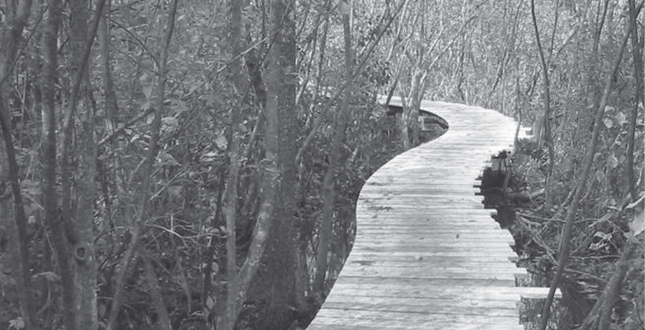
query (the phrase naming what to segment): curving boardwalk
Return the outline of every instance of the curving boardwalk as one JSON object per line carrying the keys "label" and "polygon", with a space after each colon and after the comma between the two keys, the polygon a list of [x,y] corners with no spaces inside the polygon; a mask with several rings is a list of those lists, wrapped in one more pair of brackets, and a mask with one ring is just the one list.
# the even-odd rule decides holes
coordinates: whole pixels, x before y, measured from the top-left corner
{"label": "curving boardwalk", "polygon": [[450,128],[443,136],[397,156],[377,171],[366,183],[357,202],[357,234],[354,246],[330,294],[308,330],[333,329],[443,329],[524,329],[520,323],[518,305],[522,296],[542,295],[544,288],[515,288],[515,276],[525,274],[525,269],[518,268],[509,260],[516,257],[510,246],[514,242],[511,233],[501,229],[491,216],[491,211],[483,208],[482,197],[475,195],[474,184],[493,154],[512,148],[516,124],[514,120],[497,112],[480,108],[439,102],[424,102],[421,107],[438,115],[449,123]]}

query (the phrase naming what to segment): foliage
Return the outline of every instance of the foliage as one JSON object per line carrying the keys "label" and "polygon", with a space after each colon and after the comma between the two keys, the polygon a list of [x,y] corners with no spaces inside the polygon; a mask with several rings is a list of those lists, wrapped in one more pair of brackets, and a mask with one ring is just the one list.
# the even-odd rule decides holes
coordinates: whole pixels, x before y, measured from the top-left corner
{"label": "foliage", "polygon": [[[161,1],[110,1],[104,15],[97,15],[92,3],[89,16],[103,17],[86,68],[87,81],[71,123],[70,150],[71,178],[64,183],[61,169],[65,122],[75,78],[74,34],[69,19],[74,1],[65,2],[60,33],[51,39],[43,22],[53,1],[38,2],[27,8],[24,31],[11,40],[14,18],[21,17],[14,0],[0,3],[0,30],[4,47],[0,51],[0,113],[7,121],[0,150],[0,272],[0,323],[17,329],[27,325],[25,301],[32,301],[36,323],[63,328],[61,273],[51,224],[46,223],[43,159],[43,122],[47,117],[42,93],[47,41],[54,41],[59,50],[55,75],[56,150],[55,195],[62,194],[65,184],[71,185],[71,202],[56,199],[56,206],[76,211],[81,197],[92,196],[92,219],[62,219],[67,225],[86,220],[91,224],[97,286],[97,317],[103,328],[111,313],[118,316],[117,328],[158,329],[161,308],[168,310],[172,329],[211,328],[225,312],[228,286],[231,282],[226,261],[226,241],[231,235],[224,216],[232,155],[232,142],[240,142],[235,215],[236,271],[242,268],[250,250],[265,190],[262,179],[267,175],[266,80],[271,63],[267,59],[275,42],[270,31],[268,1],[242,1],[239,42],[243,50],[238,56],[231,42],[230,0],[180,2],[171,43],[164,45],[169,5]],[[515,117],[539,135],[542,110],[541,70],[527,1],[398,1],[354,0],[350,33],[355,60],[346,131],[334,179],[334,208],[328,269],[316,269],[322,219],[324,179],[328,171],[337,118],[348,79],[341,10],[336,1],[297,1],[293,9],[296,67],[286,68],[297,82],[293,139],[279,143],[297,150],[292,216],[295,224],[296,277],[304,284],[294,289],[294,321],[304,326],[321,303],[350,250],[354,235],[353,208],[361,186],[371,173],[406,146],[405,129],[417,124],[392,115],[375,100],[391,91],[397,95],[459,102],[493,108]],[[563,218],[578,180],[593,126],[592,113],[626,30],[628,11],[624,2],[590,1],[537,1],[537,18],[549,69],[553,158],[540,140],[519,142],[515,168],[529,194],[545,188],[548,204],[539,193],[525,208],[513,227],[531,271],[549,281],[555,264]],[[585,189],[572,236],[573,250],[562,288],[568,296],[586,302],[575,309],[565,303],[560,319],[572,326],[583,322],[600,296],[625,246],[636,244],[613,320],[615,328],[628,329],[642,325],[642,251],[643,167],[643,109],[634,93],[637,76],[630,48],[622,60],[608,100],[591,177]],[[251,290],[237,326],[261,324],[268,304]],[[84,159],[96,158],[95,190],[84,193]],[[123,308],[111,312],[119,274],[125,273]],[[124,269],[125,258],[139,224],[142,230],[131,269]],[[25,263],[32,290],[21,290],[22,277],[9,265]],[[145,159],[158,132],[158,150],[149,174],[144,170]],[[311,284],[317,272],[324,273],[326,288],[319,292]],[[11,177],[18,178],[21,204],[15,209]],[[9,172],[9,149],[15,151],[17,176]],[[639,42],[643,44],[643,13],[636,16]],[[629,144],[633,146],[634,178],[629,178]],[[554,164],[551,183],[544,187],[547,165]],[[167,69],[160,73],[162,50],[168,51]],[[164,76],[167,82],[162,100],[157,89]],[[628,194],[630,184],[641,188],[636,197]],[[28,260],[21,254],[19,237],[24,239]],[[160,130],[153,130],[155,115],[160,119]],[[20,236],[16,224],[25,225],[25,234]],[[90,120],[94,137],[86,138]],[[234,125],[234,113],[240,113],[240,122]],[[241,71],[232,64],[242,58]],[[88,145],[96,149],[96,156],[84,148]]]}

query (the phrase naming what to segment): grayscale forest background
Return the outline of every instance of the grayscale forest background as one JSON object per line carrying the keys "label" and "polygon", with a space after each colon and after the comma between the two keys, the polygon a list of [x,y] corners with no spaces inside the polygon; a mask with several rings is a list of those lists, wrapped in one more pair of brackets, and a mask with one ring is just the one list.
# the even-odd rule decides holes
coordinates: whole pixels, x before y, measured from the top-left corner
{"label": "grayscale forest background", "polygon": [[[303,329],[322,303],[352,246],[354,205],[363,182],[393,155],[426,141],[418,129],[418,110],[421,99],[441,100],[493,108],[532,128],[534,140],[518,143],[517,188],[532,192],[514,226],[514,234],[523,240],[521,255],[530,271],[542,277],[545,286],[558,282],[564,295],[556,316],[543,325],[563,329],[642,329],[645,322],[643,299],[643,177],[644,27],[643,2],[634,0],[319,0],[1,0],[0,11],[0,329]],[[378,102],[380,95],[392,95],[405,101],[401,115],[394,116]]]}

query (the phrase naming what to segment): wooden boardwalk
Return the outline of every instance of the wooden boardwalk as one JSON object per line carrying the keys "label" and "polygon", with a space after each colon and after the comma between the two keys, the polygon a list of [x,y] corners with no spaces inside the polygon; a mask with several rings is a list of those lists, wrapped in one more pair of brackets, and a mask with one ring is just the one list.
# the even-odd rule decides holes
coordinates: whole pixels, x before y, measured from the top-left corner
{"label": "wooden boardwalk", "polygon": [[515,288],[515,276],[526,274],[524,269],[517,268],[509,259],[517,257],[512,250],[513,238],[509,232],[501,229],[491,216],[492,210],[483,209],[482,196],[475,196],[477,179],[492,156],[503,150],[512,150],[516,124],[514,120],[492,110],[439,102],[424,102],[422,108],[438,115],[446,120],[450,127],[443,136],[397,156],[377,171],[366,183],[357,202],[357,235],[352,251],[326,301],[308,329],[402,329],[521,329],[518,306],[522,296],[543,295],[545,288]]}

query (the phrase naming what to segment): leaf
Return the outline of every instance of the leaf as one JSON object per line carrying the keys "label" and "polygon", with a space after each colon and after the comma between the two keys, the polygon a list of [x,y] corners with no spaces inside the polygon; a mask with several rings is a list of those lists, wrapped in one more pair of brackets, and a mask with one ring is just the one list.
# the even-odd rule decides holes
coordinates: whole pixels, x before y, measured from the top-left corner
{"label": "leaf", "polygon": [[221,134],[216,138],[215,143],[218,149],[219,148],[221,150],[226,150],[227,146],[228,146],[228,142],[226,138],[223,134]]}
{"label": "leaf", "polygon": [[23,321],[22,317],[18,317],[15,319],[13,319],[9,321],[9,329],[17,329],[17,330],[25,328],[24,319]]}
{"label": "leaf", "polygon": [[165,117],[161,119],[162,123],[162,131],[166,130],[172,132],[178,129],[179,127],[179,123],[176,117]]}
{"label": "leaf", "polygon": [[155,117],[155,115],[152,111],[151,113],[147,115],[146,120],[146,124],[150,125],[153,121]]}
{"label": "leaf", "polygon": [[139,81],[142,87],[142,90],[146,98],[147,99],[151,98],[153,86],[151,77],[144,73],[139,79]]}
{"label": "leaf", "polygon": [[618,159],[614,156],[616,155],[611,154],[608,159],[608,162],[611,168],[614,169],[617,167],[618,167],[619,163]]}
{"label": "leaf", "polygon": [[634,214],[632,219],[629,223],[630,230],[632,231],[634,236],[638,235],[645,230],[645,217],[644,210],[642,209]]}
{"label": "leaf", "polygon": [[603,120],[603,124],[608,128],[612,128],[614,124],[612,119],[606,118]]}
{"label": "leaf", "polygon": [[626,116],[623,112],[619,112],[616,116],[616,119],[617,121],[621,126],[628,123]]}
{"label": "leaf", "polygon": [[206,301],[206,305],[210,311],[211,310],[214,308],[216,300],[211,296],[209,296]]}
{"label": "leaf", "polygon": [[163,166],[180,166],[181,164],[170,154],[166,152],[162,151],[158,153],[158,162]]}

